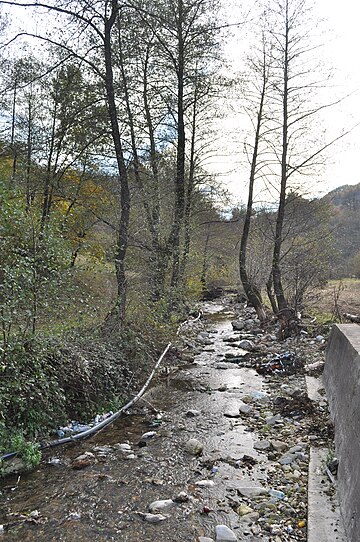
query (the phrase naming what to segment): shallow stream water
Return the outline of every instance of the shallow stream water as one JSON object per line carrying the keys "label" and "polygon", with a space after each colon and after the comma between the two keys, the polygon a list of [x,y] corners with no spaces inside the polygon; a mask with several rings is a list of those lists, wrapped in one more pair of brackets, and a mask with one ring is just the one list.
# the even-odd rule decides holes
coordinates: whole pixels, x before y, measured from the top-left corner
{"label": "shallow stream water", "polygon": [[[214,536],[215,524],[226,524],[242,538],[242,526],[238,515],[231,505],[237,501],[237,487],[266,484],[267,457],[253,449],[254,440],[258,437],[246,426],[246,417],[233,418],[223,415],[229,410],[238,408],[241,398],[250,393],[262,390],[263,380],[254,370],[240,367],[226,358],[225,354],[239,356],[245,353],[233,343],[223,339],[235,340],[238,336],[232,329],[231,322],[233,315],[214,302],[204,305],[210,336],[193,363],[159,377],[133,412],[121,418],[111,426],[86,441],[46,452],[43,461],[37,469],[29,474],[7,478],[3,484],[0,505],[0,524],[7,526],[0,539],[5,541],[79,541],[165,542],[196,541],[198,536]],[[147,513],[150,502],[160,499],[172,499],[183,490],[191,499],[163,513],[167,518],[157,524],[148,523],[138,513]],[[93,464],[81,470],[73,470],[70,465],[72,460],[86,451],[94,453],[96,459]],[[204,446],[203,454],[198,457],[186,453],[185,446],[190,438],[197,438]],[[129,442],[136,456],[130,460],[113,445]],[[200,488],[194,484],[203,479],[213,480],[214,484],[211,488]],[[249,455],[258,463],[241,468],[241,458]],[[154,437],[139,445],[142,434],[151,430],[157,431]],[[100,446],[112,446],[106,453],[93,450]],[[199,410],[200,416],[187,417],[188,410]],[[246,541],[261,540],[247,533]]]}

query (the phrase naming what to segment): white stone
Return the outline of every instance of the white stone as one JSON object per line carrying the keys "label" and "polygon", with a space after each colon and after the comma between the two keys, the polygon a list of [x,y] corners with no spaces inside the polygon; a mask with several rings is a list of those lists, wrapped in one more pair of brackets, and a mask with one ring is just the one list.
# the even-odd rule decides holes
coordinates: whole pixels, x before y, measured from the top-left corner
{"label": "white stone", "polygon": [[152,502],[149,506],[149,511],[154,514],[156,514],[160,512],[168,510],[175,506],[175,502],[173,500],[169,499],[164,499],[166,500],[159,500]]}
{"label": "white stone", "polygon": [[224,525],[217,525],[216,528],[216,542],[237,542],[237,538],[233,531],[226,526]]}
{"label": "white stone", "polygon": [[141,439],[145,440],[155,437],[157,433],[155,432],[157,431],[151,431],[144,433],[141,437]]}
{"label": "white stone", "polygon": [[153,514],[149,513],[147,514],[139,513],[140,516],[146,521],[150,523],[158,523],[167,519],[167,517],[160,514]]}

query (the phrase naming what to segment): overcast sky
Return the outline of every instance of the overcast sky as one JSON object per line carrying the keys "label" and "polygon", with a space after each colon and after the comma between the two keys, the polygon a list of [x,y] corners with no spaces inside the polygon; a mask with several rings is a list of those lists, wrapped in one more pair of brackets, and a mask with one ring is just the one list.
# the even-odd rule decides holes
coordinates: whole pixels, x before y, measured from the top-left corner
{"label": "overcast sky", "polygon": [[[323,115],[321,129],[325,129],[328,139],[332,138],[360,123],[360,64],[359,60],[360,46],[359,30],[360,12],[360,3],[356,0],[315,0],[314,5],[314,16],[323,20],[319,27],[325,30],[320,39],[324,45],[318,53],[319,59],[333,70],[333,79],[328,94],[330,102],[334,95],[341,96],[353,94],[339,105],[327,110],[326,115]],[[218,133],[224,133],[224,138],[220,138],[219,145],[222,149],[222,156],[212,157],[208,164],[208,169],[224,181],[236,199],[244,203],[246,199],[246,186],[249,169],[244,167],[244,157],[241,153],[244,139],[244,118],[240,113],[240,105],[233,104],[233,110],[219,124]],[[327,156],[326,165],[321,173],[313,182],[312,195],[319,195],[345,184],[360,184],[360,170],[359,166],[360,150],[360,125],[330,149]],[[246,40],[243,39],[244,30],[241,26],[236,34],[234,30],[234,35],[226,50],[228,56],[235,65],[241,48],[246,49]],[[251,8],[252,0],[244,0],[235,2],[229,9],[231,23],[241,14],[235,8],[247,2]],[[262,199],[262,190],[257,197]]]}

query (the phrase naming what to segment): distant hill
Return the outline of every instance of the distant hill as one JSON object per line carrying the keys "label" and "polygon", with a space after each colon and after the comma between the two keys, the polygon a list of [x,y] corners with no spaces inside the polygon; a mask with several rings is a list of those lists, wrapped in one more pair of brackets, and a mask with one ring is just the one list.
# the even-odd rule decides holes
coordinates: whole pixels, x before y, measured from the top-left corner
{"label": "distant hill", "polygon": [[334,245],[336,253],[333,264],[333,272],[336,277],[359,275],[360,271],[357,261],[360,261],[360,183],[356,185],[344,185],[330,192],[321,200],[329,206],[330,216],[330,226],[333,233]]}
{"label": "distant hill", "polygon": [[324,201],[333,205],[336,207],[342,208],[351,212],[360,210],[360,183],[356,185],[345,185],[341,186],[330,192],[325,196],[323,198]]}

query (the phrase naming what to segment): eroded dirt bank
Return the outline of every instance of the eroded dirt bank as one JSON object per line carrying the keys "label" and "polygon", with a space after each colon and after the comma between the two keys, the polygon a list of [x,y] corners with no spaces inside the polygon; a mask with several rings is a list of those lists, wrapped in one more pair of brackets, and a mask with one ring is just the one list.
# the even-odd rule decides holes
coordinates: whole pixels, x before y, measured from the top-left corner
{"label": "eroded dirt bank", "polygon": [[[221,541],[241,540],[277,542],[307,539],[307,482],[309,445],[326,444],[332,437],[325,402],[314,403],[307,398],[303,366],[323,359],[323,339],[314,340],[304,334],[301,340],[279,343],[273,334],[260,331],[252,311],[240,305],[223,305],[208,303],[204,306],[205,318],[183,330],[181,367],[165,367],[155,385],[133,411],[93,438],[70,447],[50,450],[36,472],[6,479],[2,489],[0,522],[3,526],[2,539],[12,541],[85,541],[159,542],[198,541],[202,536]],[[149,516],[149,505],[158,500],[168,502],[154,506]],[[231,324],[234,320],[240,323],[236,332]],[[218,529],[222,525],[229,529]]]}

